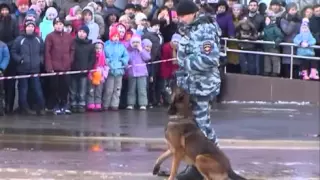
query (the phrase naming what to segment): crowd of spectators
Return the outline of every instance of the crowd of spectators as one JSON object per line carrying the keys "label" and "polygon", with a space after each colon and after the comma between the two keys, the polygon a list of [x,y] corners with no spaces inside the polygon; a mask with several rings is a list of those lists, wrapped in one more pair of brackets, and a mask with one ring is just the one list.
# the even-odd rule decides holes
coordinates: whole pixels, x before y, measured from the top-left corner
{"label": "crowd of spectators", "polygon": [[[51,112],[57,115],[62,114],[81,113],[88,111],[118,110],[120,108],[133,109],[137,107],[142,110],[156,106],[168,105],[169,83],[178,67],[175,61],[169,61],[151,64],[145,63],[176,58],[176,50],[181,36],[179,32],[179,22],[175,7],[178,1],[170,0],[165,0],[162,6],[151,0],[129,1],[123,10],[114,5],[114,0],[99,1],[83,0],[67,0],[59,7],[53,0],[18,0],[14,3],[0,0],[0,76],[10,76],[95,69],[95,71],[86,74],[66,75],[0,80],[0,115],[14,113],[14,100],[17,96],[19,106],[17,110],[21,113],[31,115],[35,114],[42,115]],[[247,6],[241,4],[236,0],[220,0],[215,3],[199,1],[200,13],[205,13],[216,19],[222,31],[222,37],[235,38],[242,40],[262,40],[276,42],[267,45],[245,42],[237,43],[228,41],[227,48],[251,51],[260,51],[274,53],[291,54],[291,47],[278,48],[280,42],[296,43],[295,54],[303,56],[320,57],[319,50],[315,50],[309,47],[320,43],[320,5],[308,4],[285,3],[280,0],[272,0],[270,4],[260,3],[256,0],[251,0]],[[277,76],[290,77],[290,57],[266,56],[257,54],[228,52],[226,57],[221,57],[221,66],[226,68],[228,73],[239,73],[255,75]],[[301,78],[305,80],[319,80],[318,61],[294,59],[294,78]]]}

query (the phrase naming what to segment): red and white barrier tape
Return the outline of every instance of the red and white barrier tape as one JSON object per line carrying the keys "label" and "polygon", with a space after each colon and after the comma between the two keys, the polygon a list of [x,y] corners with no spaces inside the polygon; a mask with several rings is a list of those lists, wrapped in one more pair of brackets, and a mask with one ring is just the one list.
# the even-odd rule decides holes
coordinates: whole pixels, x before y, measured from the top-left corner
{"label": "red and white barrier tape", "polygon": [[[96,70],[83,70],[79,71],[70,71],[60,72],[46,73],[30,74],[26,75],[8,76],[0,77],[0,80],[19,79],[25,78],[40,77],[54,76],[65,75],[80,74],[84,73],[93,72]],[[123,69],[128,68],[134,66],[142,66],[152,64],[157,64],[163,62],[175,61],[177,59],[175,58],[171,58],[173,59],[161,60],[146,63],[131,65],[125,66],[120,68]]]}

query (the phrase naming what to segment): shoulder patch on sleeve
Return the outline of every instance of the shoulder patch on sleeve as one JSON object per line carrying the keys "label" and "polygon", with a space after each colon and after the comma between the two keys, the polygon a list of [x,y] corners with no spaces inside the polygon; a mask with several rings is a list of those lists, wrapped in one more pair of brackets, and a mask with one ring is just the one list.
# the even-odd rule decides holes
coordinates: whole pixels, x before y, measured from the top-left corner
{"label": "shoulder patch on sleeve", "polygon": [[212,43],[209,41],[204,41],[202,45],[203,52],[206,54],[210,54],[210,53],[212,50]]}

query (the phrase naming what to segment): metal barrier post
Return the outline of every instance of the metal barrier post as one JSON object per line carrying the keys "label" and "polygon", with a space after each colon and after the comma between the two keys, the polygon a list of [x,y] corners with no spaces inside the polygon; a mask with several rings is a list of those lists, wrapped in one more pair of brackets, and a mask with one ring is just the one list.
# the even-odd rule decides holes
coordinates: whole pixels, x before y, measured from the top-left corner
{"label": "metal barrier post", "polygon": [[294,56],[293,58],[294,54],[294,47],[295,46],[291,45],[291,50],[290,65],[290,79],[293,79],[293,60]]}
{"label": "metal barrier post", "polygon": [[[227,61],[227,42],[228,42],[227,39],[224,39],[225,42],[224,47],[224,52],[226,60]],[[225,61],[224,72],[225,73],[227,73],[227,68],[226,70],[227,66],[227,62],[226,62]]]}

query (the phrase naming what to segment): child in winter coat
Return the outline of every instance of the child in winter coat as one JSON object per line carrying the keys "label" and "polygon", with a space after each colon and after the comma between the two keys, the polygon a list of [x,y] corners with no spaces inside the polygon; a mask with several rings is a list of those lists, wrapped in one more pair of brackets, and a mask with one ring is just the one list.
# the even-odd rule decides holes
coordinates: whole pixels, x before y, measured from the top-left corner
{"label": "child in winter coat", "polygon": [[[310,31],[309,26],[309,20],[305,18],[302,23],[300,29],[300,33],[294,37],[294,43],[299,46],[297,50],[297,55],[302,56],[306,56],[311,57],[315,56],[315,52],[313,48],[309,47],[312,46],[316,44],[316,39],[315,39]],[[303,79],[306,80],[313,79],[318,80],[319,78],[317,67],[317,61],[314,61],[306,59],[301,59],[302,64],[301,65],[302,72],[301,73]],[[310,75],[308,72],[309,68],[310,70]]]}
{"label": "child in winter coat", "polygon": [[[26,14],[24,21],[24,25],[27,21],[32,21],[36,23],[35,31],[36,35],[38,35],[39,37],[40,33],[40,30],[38,24],[39,26],[39,19],[35,11],[36,10],[30,9],[29,9]],[[22,32],[25,30],[23,29],[22,29],[23,31]],[[21,32],[21,29],[20,30]]]}
{"label": "child in winter coat", "polygon": [[[94,64],[96,59],[96,55],[94,45],[93,45],[91,40],[88,39],[89,29],[88,27],[84,25],[85,26],[81,27],[77,34],[77,38],[74,41],[75,52],[74,55],[74,60],[72,64],[71,69],[73,71],[89,70],[93,69]],[[70,94],[71,108],[72,112],[78,112],[82,113],[85,112],[86,99],[87,87],[87,78],[86,74],[77,74],[71,76],[71,83]]]}
{"label": "child in winter coat", "polygon": [[45,40],[46,36],[50,33],[54,31],[53,23],[53,19],[55,19],[58,15],[58,13],[56,9],[52,7],[49,7],[46,11],[45,16],[39,26],[40,30],[40,34],[43,40]]}
{"label": "child in winter coat", "polygon": [[69,9],[69,15],[67,15],[65,19],[66,21],[70,21],[72,25],[72,27],[75,33],[77,33],[80,28],[82,27],[83,23],[82,14],[82,10],[79,5],[77,5]]}
{"label": "child in winter coat", "polygon": [[94,15],[94,10],[91,6],[87,6],[83,9],[82,13],[83,21],[85,25],[89,28],[90,32],[89,36],[88,34],[88,39],[92,40],[94,43],[97,40],[100,35],[99,32],[99,28],[98,24],[94,22],[94,18],[95,14]]}
{"label": "child in winter coat", "polygon": [[107,80],[106,81],[104,88],[103,103],[103,108],[106,110],[110,108],[112,110],[118,110],[119,105],[119,101],[122,85],[122,79],[125,72],[124,69],[127,66],[129,58],[128,53],[124,45],[119,41],[120,35],[120,34],[117,29],[118,28],[111,28],[109,34],[109,40],[105,42],[104,50],[106,57],[106,61],[110,68]]}
{"label": "child in winter coat", "polygon": [[[236,38],[240,39],[241,40],[249,40],[253,41],[258,39],[258,33],[253,23],[246,17],[243,18],[243,19],[239,21],[236,27]],[[257,70],[257,64],[256,55],[254,54],[244,53],[240,53],[239,58],[240,65],[241,69],[241,72],[245,74],[247,73],[251,75],[256,75],[258,71]],[[251,51],[255,50],[256,45],[252,43],[240,42],[241,43],[237,43],[239,48],[239,49],[244,50]]]}
{"label": "child in winter coat", "polygon": [[[265,22],[266,25],[263,31],[263,40],[266,41],[271,41],[275,42],[275,45],[264,45],[264,49],[266,52],[275,53],[279,53],[279,45],[282,41],[284,37],[284,36],[280,29],[277,25],[276,22],[276,18],[273,16],[267,16]],[[270,75],[274,76],[278,76],[280,74],[281,64],[281,58],[278,56],[267,56],[267,54],[264,58],[264,73],[266,76]]]}
{"label": "child in winter coat", "polygon": [[[151,58],[150,53],[150,46],[152,46],[152,44],[150,40],[146,39],[144,46],[143,46],[141,41],[141,37],[137,35],[135,35],[131,38],[130,42],[130,46],[128,48],[129,57],[129,61],[128,76],[129,76],[128,83],[128,91],[127,102],[128,104],[127,109],[133,109],[133,107],[136,103],[136,96],[138,99],[138,106],[139,104],[141,110],[146,110],[146,106],[148,105],[147,90],[147,86],[148,72],[146,64]],[[149,53],[148,51],[147,49],[149,49]]]}
{"label": "child in winter coat", "polygon": [[73,27],[72,28],[72,23],[70,21],[66,21],[65,19],[64,24],[64,30],[63,31],[67,33],[69,33],[74,39],[76,36],[76,34]]}
{"label": "child in winter coat", "polygon": [[89,83],[88,104],[87,109],[92,111],[93,110],[100,111],[102,108],[102,96],[103,84],[108,75],[109,71],[109,67],[107,66],[105,57],[104,48],[104,43],[100,40],[99,40],[93,45],[95,45],[96,57],[96,61],[94,66],[94,70],[96,70],[96,71],[89,73],[89,79],[91,83]]}
{"label": "child in winter coat", "polygon": [[[170,93],[168,93],[168,91],[170,87],[170,82],[173,78],[173,76],[175,72],[178,68],[178,64],[174,63],[177,61],[168,61],[166,62],[164,61],[160,63],[160,79],[161,93],[163,98],[164,104],[164,105],[168,105],[170,102]],[[171,41],[166,43],[162,46],[161,55],[161,60],[166,60],[174,58],[177,58],[177,47],[182,35],[177,34],[174,34],[172,37]]]}
{"label": "child in winter coat", "polygon": [[[0,77],[2,77],[4,72],[6,69],[9,63],[10,55],[8,47],[4,42],[0,41]],[[4,82],[2,79],[0,82],[0,116],[3,116],[5,112],[4,109],[4,103],[3,103],[5,98],[4,89]]]}
{"label": "child in winter coat", "polygon": [[[161,47],[163,42],[163,38],[160,32],[160,21],[156,19],[155,19],[150,22],[150,27],[146,29],[143,36],[142,35],[142,39],[148,39],[152,42],[151,59],[150,61],[152,62],[160,60],[161,52]],[[149,78],[148,83],[148,93],[149,107],[156,106],[160,104],[161,89],[159,85],[159,70],[160,64],[150,64],[146,67],[148,67]]]}

